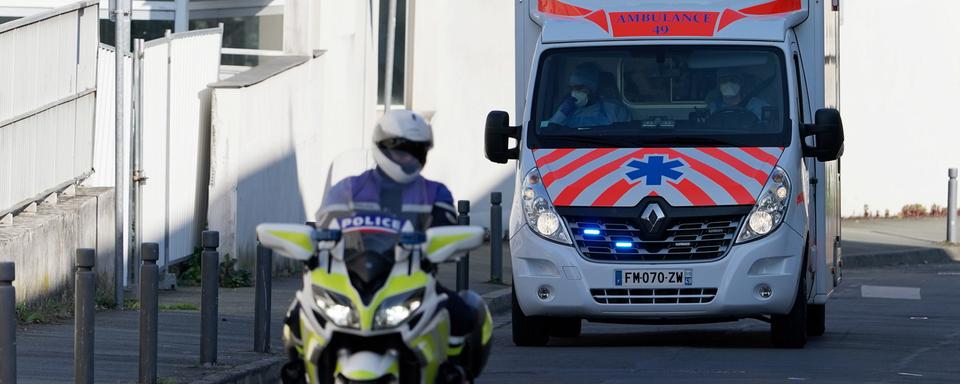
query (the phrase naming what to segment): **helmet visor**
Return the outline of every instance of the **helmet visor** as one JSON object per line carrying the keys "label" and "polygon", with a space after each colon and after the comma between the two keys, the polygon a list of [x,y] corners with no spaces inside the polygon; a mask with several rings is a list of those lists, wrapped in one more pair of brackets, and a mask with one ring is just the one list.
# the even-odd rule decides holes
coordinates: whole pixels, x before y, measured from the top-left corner
{"label": "helmet visor", "polygon": [[378,143],[378,147],[384,152],[389,159],[402,167],[404,172],[411,173],[422,168],[425,165],[427,153],[430,148],[430,144],[426,142],[420,142],[412,141],[401,138],[392,138],[383,140]]}

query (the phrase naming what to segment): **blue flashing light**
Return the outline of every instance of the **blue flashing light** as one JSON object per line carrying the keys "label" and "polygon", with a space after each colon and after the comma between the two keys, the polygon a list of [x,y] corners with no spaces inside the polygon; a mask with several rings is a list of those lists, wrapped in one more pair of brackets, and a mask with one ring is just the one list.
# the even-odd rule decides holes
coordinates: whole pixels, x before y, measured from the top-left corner
{"label": "blue flashing light", "polygon": [[600,233],[601,233],[599,229],[584,229],[583,232],[585,235],[596,236],[600,235]]}
{"label": "blue flashing light", "polygon": [[619,241],[615,243],[615,246],[618,248],[630,248],[632,247],[632,243],[630,242],[625,242]]}

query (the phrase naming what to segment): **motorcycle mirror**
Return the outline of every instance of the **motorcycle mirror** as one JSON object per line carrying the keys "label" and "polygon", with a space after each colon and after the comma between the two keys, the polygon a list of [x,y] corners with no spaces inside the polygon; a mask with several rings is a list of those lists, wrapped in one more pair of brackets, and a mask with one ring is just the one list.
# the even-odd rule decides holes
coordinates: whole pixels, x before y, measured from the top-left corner
{"label": "motorcycle mirror", "polygon": [[428,229],[426,233],[426,249],[427,259],[436,264],[452,261],[454,261],[468,251],[477,248],[483,244],[484,230],[481,226],[459,226],[445,226]]}
{"label": "motorcycle mirror", "polygon": [[291,224],[266,223],[258,225],[256,229],[258,238],[261,244],[282,256],[306,262],[312,257],[316,249],[314,238],[315,230],[307,225]]}

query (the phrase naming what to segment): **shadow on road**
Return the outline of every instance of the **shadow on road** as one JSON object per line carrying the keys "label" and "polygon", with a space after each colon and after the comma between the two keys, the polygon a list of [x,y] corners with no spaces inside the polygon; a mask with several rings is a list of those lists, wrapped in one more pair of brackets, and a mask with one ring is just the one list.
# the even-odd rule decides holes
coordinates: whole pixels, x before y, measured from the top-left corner
{"label": "shadow on road", "polygon": [[844,267],[855,268],[893,266],[911,264],[942,264],[955,262],[953,255],[956,251],[952,248],[933,245],[929,246],[905,245],[854,241],[846,240],[842,242]]}
{"label": "shadow on road", "polygon": [[745,348],[772,348],[769,331],[765,330],[721,329],[707,330],[700,329],[692,330],[655,330],[640,332],[610,334],[600,333],[586,333],[576,338],[551,338],[550,347],[662,347],[666,346],[679,347],[720,348],[726,349]]}

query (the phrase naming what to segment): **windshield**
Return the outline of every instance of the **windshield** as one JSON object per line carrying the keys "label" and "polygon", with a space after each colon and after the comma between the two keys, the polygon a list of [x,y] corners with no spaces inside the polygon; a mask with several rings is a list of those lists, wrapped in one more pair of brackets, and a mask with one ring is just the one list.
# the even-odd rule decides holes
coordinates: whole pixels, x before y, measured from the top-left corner
{"label": "windshield", "polygon": [[532,120],[528,143],[530,148],[718,146],[752,147],[789,146],[790,135],[783,53],[776,48],[737,46],[620,46],[558,49],[545,52],[542,57],[534,96]]}

